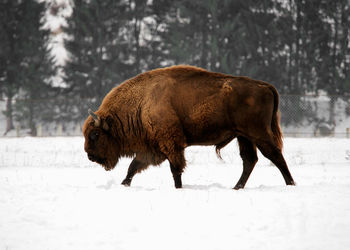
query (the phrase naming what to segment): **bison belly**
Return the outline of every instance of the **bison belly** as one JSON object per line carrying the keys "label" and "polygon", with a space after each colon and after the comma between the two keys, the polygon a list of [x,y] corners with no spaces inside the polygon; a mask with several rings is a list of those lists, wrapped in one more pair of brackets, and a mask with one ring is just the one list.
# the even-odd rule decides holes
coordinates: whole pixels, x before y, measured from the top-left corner
{"label": "bison belly", "polygon": [[192,106],[188,111],[186,116],[182,120],[183,129],[185,134],[188,145],[216,145],[231,138],[235,137],[235,132],[233,126],[229,120],[229,116],[223,104],[218,102],[219,101],[215,98],[207,100]]}

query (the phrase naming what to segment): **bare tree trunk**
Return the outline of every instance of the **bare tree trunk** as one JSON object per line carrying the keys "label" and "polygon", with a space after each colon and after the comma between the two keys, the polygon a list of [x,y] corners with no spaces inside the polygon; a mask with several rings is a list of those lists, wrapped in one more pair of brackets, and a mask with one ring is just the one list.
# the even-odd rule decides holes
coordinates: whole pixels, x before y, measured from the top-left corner
{"label": "bare tree trunk", "polygon": [[300,1],[296,1],[296,30],[297,28],[296,36],[296,40],[295,63],[296,70],[295,75],[296,75],[294,89],[293,88],[294,93],[299,93],[300,89],[300,83],[301,79],[300,74],[301,76],[300,69],[300,47],[301,34],[302,30],[301,25],[301,7],[302,9],[301,3]]}
{"label": "bare tree trunk", "polygon": [[329,118],[328,123],[330,124],[334,124],[335,122],[335,105],[337,100],[337,96],[333,95],[331,95],[330,99],[330,103],[329,108],[330,106],[329,113]]}
{"label": "bare tree trunk", "polygon": [[350,50],[348,46],[349,42],[349,27],[350,21],[348,18],[348,14],[350,13],[350,9],[346,9],[346,5],[345,1],[342,2],[341,11],[341,23],[343,31],[343,40],[341,43],[341,53],[343,57],[343,59],[342,59],[344,64],[343,71],[344,75],[346,76],[349,71],[350,67],[349,68],[350,64],[349,60],[347,60],[347,55],[349,55],[350,54]]}
{"label": "bare tree trunk", "polygon": [[[208,38],[207,26],[208,27],[207,15],[206,15],[203,16],[202,31],[201,52],[200,65],[201,67],[206,68],[208,67],[207,63],[208,59],[208,52],[207,43],[206,45]],[[206,14],[206,12],[204,13]]]}
{"label": "bare tree trunk", "polygon": [[141,58],[141,48],[140,43],[141,27],[143,16],[146,8],[147,2],[145,1],[132,1],[130,0],[129,3],[131,8],[133,2],[134,4],[134,31],[134,36],[136,49],[135,53],[136,63],[135,61],[136,72],[140,72],[141,70],[141,62],[140,64]]}
{"label": "bare tree trunk", "polygon": [[7,99],[6,106],[6,114],[5,112],[6,118],[6,129],[4,133],[5,136],[10,130],[14,129],[12,113],[12,97],[9,96]]}
{"label": "bare tree trunk", "polygon": [[332,95],[330,99],[331,102],[330,105],[329,122],[330,124],[335,122],[335,103],[337,99],[337,97],[333,95],[337,94],[338,88],[338,82],[336,82],[338,78],[337,75],[337,56],[338,36],[339,25],[338,16],[339,18],[338,11],[338,6],[336,2],[334,2],[336,11],[334,14],[334,19],[335,25],[334,29],[335,29],[333,44],[332,59],[332,71],[331,84],[333,88],[332,89]]}
{"label": "bare tree trunk", "polygon": [[37,136],[36,123],[35,124],[34,113],[34,104],[32,100],[29,100],[29,121],[30,135],[33,136]]}

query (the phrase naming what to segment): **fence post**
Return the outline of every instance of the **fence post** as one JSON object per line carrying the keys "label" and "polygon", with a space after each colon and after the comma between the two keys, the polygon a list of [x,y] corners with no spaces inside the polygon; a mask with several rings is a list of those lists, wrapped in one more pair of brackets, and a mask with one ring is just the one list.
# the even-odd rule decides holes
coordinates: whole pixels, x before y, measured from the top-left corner
{"label": "fence post", "polygon": [[79,122],[76,124],[75,132],[75,136],[81,135],[81,126]]}
{"label": "fence post", "polygon": [[62,136],[63,132],[63,127],[61,123],[60,122],[57,126],[57,134],[55,135],[59,136]]}
{"label": "fence post", "polygon": [[42,126],[43,125],[39,124],[37,126],[37,137],[42,137]]}
{"label": "fence post", "polygon": [[20,137],[20,124],[17,124],[16,127],[16,136],[19,137]]}

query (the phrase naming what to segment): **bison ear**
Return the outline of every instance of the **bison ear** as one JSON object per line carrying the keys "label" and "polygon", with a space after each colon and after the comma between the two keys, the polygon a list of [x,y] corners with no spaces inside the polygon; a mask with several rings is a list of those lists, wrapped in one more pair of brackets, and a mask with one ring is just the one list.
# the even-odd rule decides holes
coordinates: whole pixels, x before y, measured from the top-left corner
{"label": "bison ear", "polygon": [[100,120],[100,118],[90,109],[88,109],[88,112],[91,117],[92,115],[93,120],[95,121],[94,125],[95,127],[99,127],[101,123]]}
{"label": "bison ear", "polygon": [[112,126],[112,124],[113,120],[111,116],[107,116],[103,121],[103,123],[102,127],[105,131],[109,131]]}
{"label": "bison ear", "polygon": [[102,124],[104,124],[102,126],[103,130],[108,131],[110,126],[108,125],[107,120],[104,120]]}

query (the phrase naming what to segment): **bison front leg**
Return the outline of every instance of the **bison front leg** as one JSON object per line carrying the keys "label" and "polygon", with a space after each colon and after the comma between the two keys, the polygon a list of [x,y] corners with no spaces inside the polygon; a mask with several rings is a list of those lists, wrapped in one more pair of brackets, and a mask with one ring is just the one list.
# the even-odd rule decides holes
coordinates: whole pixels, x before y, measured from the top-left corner
{"label": "bison front leg", "polygon": [[132,179],[136,173],[138,173],[147,168],[149,164],[145,163],[134,158],[130,165],[129,166],[128,170],[127,175],[124,180],[123,179],[122,185],[126,186],[130,186]]}
{"label": "bison front leg", "polygon": [[174,182],[176,188],[182,188],[182,178],[181,180],[183,169],[184,171],[185,165],[184,152],[182,151],[173,156],[169,157],[168,158],[168,159],[170,163],[170,168],[173,176]]}
{"label": "bison front leg", "polygon": [[179,168],[171,163],[170,162],[170,166],[174,181],[175,187],[178,188],[182,188],[182,178],[181,180],[182,175],[182,171],[179,170]]}

